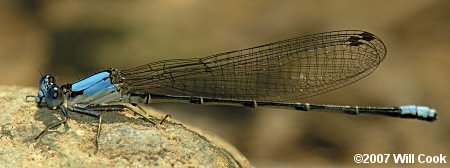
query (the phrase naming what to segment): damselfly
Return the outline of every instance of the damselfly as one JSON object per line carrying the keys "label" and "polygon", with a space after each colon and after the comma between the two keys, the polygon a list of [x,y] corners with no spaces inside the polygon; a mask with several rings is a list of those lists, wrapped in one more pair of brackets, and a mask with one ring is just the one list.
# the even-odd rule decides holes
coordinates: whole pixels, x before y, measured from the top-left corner
{"label": "damselfly", "polygon": [[[202,58],[164,60],[147,64],[126,70],[120,70],[113,68],[102,71],[79,81],[59,87],[53,75],[44,75],[39,82],[40,88],[35,100],[38,104],[45,105],[51,109],[60,109],[64,117],[60,122],[49,126],[36,137],[36,139],[50,128],[66,123],[68,111],[99,117],[99,127],[97,133],[97,140],[100,133],[101,117],[101,111],[118,111],[128,108],[127,104],[145,104],[163,102],[173,102],[203,104],[214,104],[237,105],[251,107],[264,107],[285,108],[303,111],[316,110],[323,110],[341,112],[355,115],[363,113],[403,118],[414,118],[427,121],[434,121],[438,118],[435,109],[424,106],[411,105],[395,107],[354,106],[340,105],[326,105],[303,103],[297,103],[299,99],[309,97],[333,90],[350,84],[372,73],[384,59],[386,55],[386,47],[378,37],[368,32],[356,30],[345,30],[320,33],[276,42],[251,48],[222,53]],[[142,112],[134,111],[150,121]]]}

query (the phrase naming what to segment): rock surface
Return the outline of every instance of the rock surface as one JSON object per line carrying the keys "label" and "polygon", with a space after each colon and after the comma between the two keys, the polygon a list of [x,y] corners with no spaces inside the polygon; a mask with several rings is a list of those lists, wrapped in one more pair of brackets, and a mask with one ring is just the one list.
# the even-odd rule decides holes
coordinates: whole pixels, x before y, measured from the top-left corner
{"label": "rock surface", "polygon": [[[71,112],[66,126],[59,126],[45,134],[38,140],[33,140],[45,127],[51,125],[59,120],[61,116],[60,111],[56,110],[52,111],[46,108],[38,108],[31,98],[26,102],[25,95],[35,95],[38,89],[9,86],[0,86],[0,167],[107,167],[233,167],[252,167],[246,158],[233,147],[216,137],[206,134],[199,130],[186,125],[170,118],[161,125],[154,126],[129,112],[109,112],[103,114],[101,133],[99,139],[99,149],[95,154],[95,140],[98,122],[97,118],[86,116]],[[148,115],[157,122],[165,115],[154,111],[147,111]]]}

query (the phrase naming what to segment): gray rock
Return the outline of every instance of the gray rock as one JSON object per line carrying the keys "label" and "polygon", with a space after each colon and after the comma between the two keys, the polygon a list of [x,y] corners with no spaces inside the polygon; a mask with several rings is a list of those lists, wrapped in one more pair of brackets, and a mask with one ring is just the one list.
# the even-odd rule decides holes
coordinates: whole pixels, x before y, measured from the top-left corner
{"label": "gray rock", "polygon": [[[46,127],[60,120],[60,111],[37,107],[33,100],[25,101],[25,95],[33,95],[37,92],[35,88],[30,88],[7,86],[0,86],[0,167],[114,167],[252,167],[248,160],[232,146],[214,136],[206,134],[199,130],[170,118],[161,125],[155,126],[128,112],[108,112],[103,114],[102,130],[99,139],[99,150],[95,153],[95,140],[98,122],[96,118],[71,112],[66,126],[62,125],[48,132],[35,142],[34,138]],[[154,111],[146,111],[150,117],[156,121],[165,115]]]}

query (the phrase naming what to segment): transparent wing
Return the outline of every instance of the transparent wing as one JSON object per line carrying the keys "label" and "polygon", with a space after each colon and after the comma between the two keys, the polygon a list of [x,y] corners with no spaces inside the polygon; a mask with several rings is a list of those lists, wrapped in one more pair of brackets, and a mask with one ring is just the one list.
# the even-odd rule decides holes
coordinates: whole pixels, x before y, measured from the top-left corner
{"label": "transparent wing", "polygon": [[372,73],[386,56],[386,49],[382,41],[371,33],[355,30],[347,30],[322,33],[295,38],[246,49],[218,54],[203,58],[165,60],[144,65],[120,72],[121,78],[128,91],[161,94],[211,97],[216,98],[263,100],[272,101],[283,101],[303,98],[312,96],[333,90],[350,84]]}

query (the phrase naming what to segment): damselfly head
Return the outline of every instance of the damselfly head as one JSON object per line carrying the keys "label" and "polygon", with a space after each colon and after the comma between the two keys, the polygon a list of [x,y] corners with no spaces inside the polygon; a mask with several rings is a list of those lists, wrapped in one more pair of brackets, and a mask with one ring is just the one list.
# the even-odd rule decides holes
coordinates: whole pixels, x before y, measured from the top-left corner
{"label": "damselfly head", "polygon": [[50,74],[46,74],[48,75],[43,75],[39,81],[39,91],[35,101],[39,104],[46,104],[46,106],[50,109],[55,109],[61,105],[64,101],[64,95],[61,88],[57,86],[55,82],[56,82],[55,78]]}

